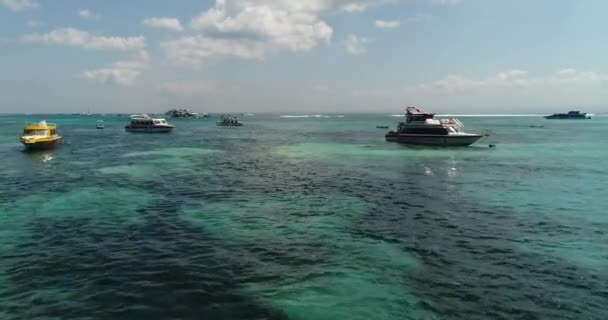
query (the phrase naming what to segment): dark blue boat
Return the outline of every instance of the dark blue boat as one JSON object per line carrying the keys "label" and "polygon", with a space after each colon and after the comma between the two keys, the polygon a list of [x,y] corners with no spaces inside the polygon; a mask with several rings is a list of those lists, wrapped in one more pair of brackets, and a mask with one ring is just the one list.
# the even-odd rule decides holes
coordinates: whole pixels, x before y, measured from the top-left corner
{"label": "dark blue boat", "polygon": [[591,114],[585,113],[578,111],[570,111],[567,113],[558,113],[551,115],[545,116],[546,119],[589,119],[593,116]]}

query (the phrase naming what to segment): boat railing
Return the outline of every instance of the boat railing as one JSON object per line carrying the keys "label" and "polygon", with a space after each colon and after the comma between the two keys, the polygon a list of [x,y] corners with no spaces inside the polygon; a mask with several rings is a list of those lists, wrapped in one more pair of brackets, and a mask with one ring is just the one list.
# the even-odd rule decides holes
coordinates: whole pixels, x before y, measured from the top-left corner
{"label": "boat railing", "polygon": [[453,126],[464,127],[464,125],[462,123],[462,122],[455,118],[451,118],[449,119],[443,119],[441,120],[441,124],[444,125]]}

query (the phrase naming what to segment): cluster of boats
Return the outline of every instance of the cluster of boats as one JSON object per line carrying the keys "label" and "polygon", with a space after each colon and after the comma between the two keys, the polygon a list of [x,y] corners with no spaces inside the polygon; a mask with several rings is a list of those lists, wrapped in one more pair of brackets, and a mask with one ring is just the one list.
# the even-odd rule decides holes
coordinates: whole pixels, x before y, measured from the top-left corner
{"label": "cluster of boats", "polygon": [[[20,140],[27,150],[34,150],[49,149],[53,148],[61,141],[62,137],[58,132],[57,124],[48,123],[44,120],[36,123],[26,125]],[[145,133],[169,133],[176,127],[168,123],[166,119],[157,117],[152,117],[146,114],[135,114],[130,116],[130,121],[125,127],[126,132]],[[217,123],[218,126],[243,126],[244,124],[236,117],[229,115],[223,115]],[[104,129],[105,125],[103,120],[98,120],[96,124],[96,129]]]}
{"label": "cluster of boats", "polygon": [[[444,119],[438,119],[434,113],[422,111],[416,107],[406,107],[405,122],[399,122],[396,130],[389,131],[385,136],[386,141],[408,144],[439,146],[468,146],[482,139],[485,135],[474,133],[465,132],[463,123],[454,118]],[[57,125],[43,120],[38,123],[30,124],[25,127],[20,140],[26,149],[46,149],[53,148],[61,141],[62,137],[58,132]],[[175,127],[167,122],[164,118],[151,117],[146,114],[130,115],[130,122],[124,127],[127,132],[148,133],[170,133]],[[590,119],[592,115],[578,111],[571,111],[567,113],[562,113],[545,116],[546,119]],[[216,122],[217,126],[243,126],[242,122],[237,117],[230,115],[222,115],[220,119]],[[96,124],[97,129],[105,129],[104,121],[100,120]],[[184,110],[171,110],[181,114]],[[376,128],[388,128],[388,126],[379,126]]]}

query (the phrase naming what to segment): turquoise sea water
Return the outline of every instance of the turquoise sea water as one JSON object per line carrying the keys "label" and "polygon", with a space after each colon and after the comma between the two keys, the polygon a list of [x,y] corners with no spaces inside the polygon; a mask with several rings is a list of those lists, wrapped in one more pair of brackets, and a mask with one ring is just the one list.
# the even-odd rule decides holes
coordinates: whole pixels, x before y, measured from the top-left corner
{"label": "turquoise sea water", "polygon": [[[385,142],[380,125],[394,125],[401,119],[384,115],[351,115],[323,118],[283,118],[275,114],[244,117],[245,127],[216,127],[213,119],[173,119],[176,129],[172,134],[131,134],[124,131],[125,117],[43,116],[58,125],[66,140],[57,150],[25,153],[17,141],[24,123],[41,120],[41,116],[0,116],[0,303],[0,319],[605,319],[608,302],[608,216],[606,209],[608,168],[608,118],[579,121],[545,120],[539,117],[460,117],[469,130],[488,131],[492,136],[469,148],[447,149],[409,147]],[[94,129],[97,119],[105,119],[105,130]]]}

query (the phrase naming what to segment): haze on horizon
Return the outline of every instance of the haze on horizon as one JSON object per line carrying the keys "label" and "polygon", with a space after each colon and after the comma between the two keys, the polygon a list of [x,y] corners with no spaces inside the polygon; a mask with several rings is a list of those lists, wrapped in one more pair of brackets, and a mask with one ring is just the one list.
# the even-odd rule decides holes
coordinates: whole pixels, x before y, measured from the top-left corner
{"label": "haze on horizon", "polygon": [[608,45],[604,34],[608,27],[608,2],[600,0],[579,1],[573,0],[501,1],[461,0],[183,0],[177,4],[161,0],[101,1],[0,0],[0,113],[66,113],[91,111],[98,113],[162,112],[175,106],[205,112],[353,113],[370,112],[400,113],[405,105],[417,105],[436,113],[471,114],[541,114],[577,109],[594,113],[606,113],[608,97]]}

